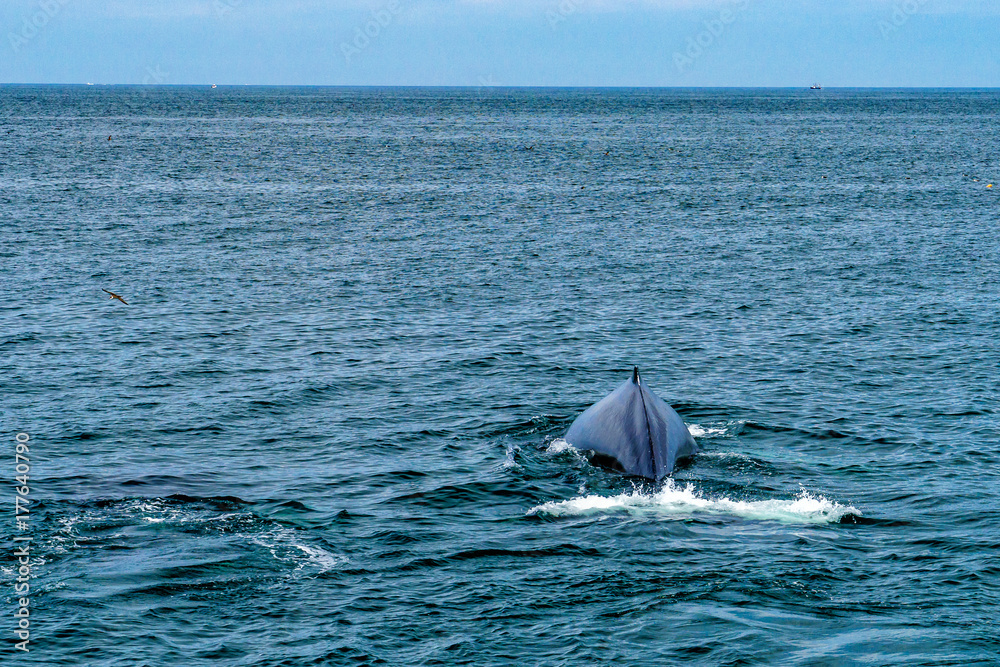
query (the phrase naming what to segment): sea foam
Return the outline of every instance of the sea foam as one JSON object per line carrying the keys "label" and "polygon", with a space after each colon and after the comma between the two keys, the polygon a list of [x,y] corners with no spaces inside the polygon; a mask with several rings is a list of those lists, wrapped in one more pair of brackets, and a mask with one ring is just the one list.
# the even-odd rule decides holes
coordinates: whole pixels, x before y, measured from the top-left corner
{"label": "sea foam", "polygon": [[748,500],[734,500],[726,497],[708,498],[697,491],[692,484],[680,486],[668,478],[661,489],[653,493],[645,493],[638,489],[613,496],[587,495],[563,501],[552,501],[534,507],[527,513],[554,516],[583,516],[607,513],[624,513],[641,516],[679,519],[702,515],[724,515],[756,520],[801,524],[837,523],[848,515],[862,516],[860,511],[803,490],[794,499]]}
{"label": "sea foam", "polygon": [[707,438],[726,435],[728,430],[728,426],[704,426],[697,424],[688,424],[687,427],[691,435],[696,438]]}

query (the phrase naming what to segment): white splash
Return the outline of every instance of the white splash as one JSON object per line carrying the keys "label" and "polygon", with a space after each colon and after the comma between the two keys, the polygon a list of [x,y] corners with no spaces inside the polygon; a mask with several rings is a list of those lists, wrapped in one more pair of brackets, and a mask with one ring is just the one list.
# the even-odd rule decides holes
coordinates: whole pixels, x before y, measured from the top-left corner
{"label": "white splash", "polygon": [[304,553],[308,562],[318,567],[321,573],[336,568],[349,562],[349,559],[345,556],[331,553],[318,547],[305,545],[297,543],[291,545]]}
{"label": "white splash", "polygon": [[517,453],[521,450],[516,445],[508,444],[505,447],[505,459],[501,466],[501,468],[505,470],[514,469],[520,469],[521,467],[516,460]]}
{"label": "white splash", "polygon": [[727,426],[716,427],[710,426],[702,426],[698,424],[687,424],[688,431],[694,438],[706,438],[724,435],[727,433]]}
{"label": "white splash", "polygon": [[729,452],[725,451],[717,452],[700,452],[696,455],[700,458],[705,458],[725,460],[733,459],[746,462],[754,463],[755,461],[752,457],[746,454],[738,452]]}
{"label": "white splash", "polygon": [[344,565],[351,561],[346,556],[332,553],[314,545],[303,544],[295,531],[285,528],[277,528],[265,533],[249,537],[250,542],[268,549],[276,560],[294,563],[296,572],[306,567],[315,568],[320,574]]}
{"label": "white splash", "polygon": [[704,497],[689,484],[681,488],[669,478],[658,492],[650,494],[637,490],[613,496],[588,495],[564,501],[553,501],[532,508],[527,514],[544,514],[552,516],[581,516],[611,512],[623,512],[634,515],[677,519],[700,515],[725,515],[757,520],[799,524],[837,523],[846,515],[861,516],[861,512],[853,507],[841,505],[822,496],[815,496],[804,490],[794,499],[749,501],[735,500],[724,497],[713,499]]}
{"label": "white splash", "polygon": [[545,451],[550,454],[557,454],[569,450],[576,449],[563,438],[555,438]]}

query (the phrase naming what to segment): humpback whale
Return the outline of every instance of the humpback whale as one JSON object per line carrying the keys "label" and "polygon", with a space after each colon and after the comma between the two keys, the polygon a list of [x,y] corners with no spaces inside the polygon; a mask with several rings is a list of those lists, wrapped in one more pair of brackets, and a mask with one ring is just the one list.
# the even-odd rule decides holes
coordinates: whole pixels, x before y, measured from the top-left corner
{"label": "humpback whale", "polygon": [[579,451],[592,452],[590,457],[593,462],[633,475],[641,476],[657,481],[672,473],[676,461],[697,453],[697,445],[680,416],[642,383],[638,367],[634,367],[631,379],[624,382],[610,394],[589,408],[574,421],[565,435],[565,440]]}

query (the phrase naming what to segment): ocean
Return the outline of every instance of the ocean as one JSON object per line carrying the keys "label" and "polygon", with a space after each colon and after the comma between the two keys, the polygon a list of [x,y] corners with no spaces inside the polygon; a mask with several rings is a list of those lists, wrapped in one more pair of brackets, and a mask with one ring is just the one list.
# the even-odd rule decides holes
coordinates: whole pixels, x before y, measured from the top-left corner
{"label": "ocean", "polygon": [[[508,89],[52,86],[0,86],[0,396],[6,508],[0,518],[3,664],[112,666],[511,665],[1000,665],[1000,391],[999,92],[987,90]],[[561,438],[575,417],[627,378],[636,364],[650,389],[679,411],[701,452],[659,484],[596,467]]]}

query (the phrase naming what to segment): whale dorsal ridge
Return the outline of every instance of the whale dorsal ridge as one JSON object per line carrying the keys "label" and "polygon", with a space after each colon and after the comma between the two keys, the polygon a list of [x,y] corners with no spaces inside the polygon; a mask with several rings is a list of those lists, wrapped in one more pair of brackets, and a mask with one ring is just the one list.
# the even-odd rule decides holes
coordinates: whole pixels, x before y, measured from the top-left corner
{"label": "whale dorsal ridge", "polygon": [[672,473],[677,460],[689,457],[697,452],[697,445],[680,416],[667,404],[642,383],[638,367],[634,366],[632,376],[616,389],[582,413],[571,425],[565,436],[567,442],[582,451],[592,451],[596,456],[594,461],[613,462],[610,466],[630,474],[658,480]]}

